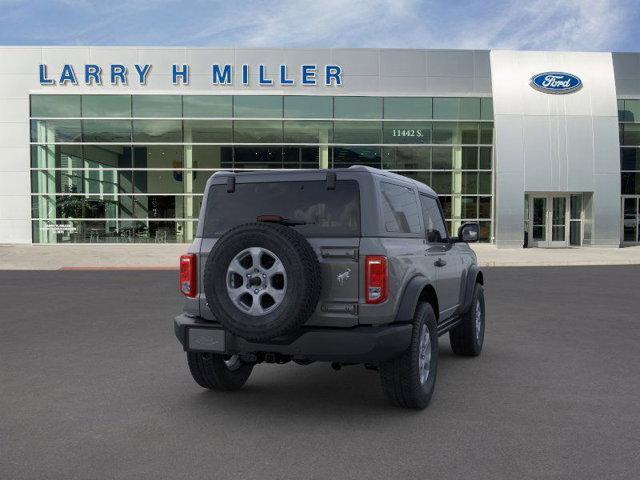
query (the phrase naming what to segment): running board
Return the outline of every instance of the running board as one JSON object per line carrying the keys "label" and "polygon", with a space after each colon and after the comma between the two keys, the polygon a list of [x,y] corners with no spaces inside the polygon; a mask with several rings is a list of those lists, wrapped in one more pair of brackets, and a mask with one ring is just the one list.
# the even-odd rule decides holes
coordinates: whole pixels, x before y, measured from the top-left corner
{"label": "running board", "polygon": [[442,323],[437,326],[438,336],[440,336],[444,334],[461,323],[462,319],[460,316],[455,316],[449,318]]}

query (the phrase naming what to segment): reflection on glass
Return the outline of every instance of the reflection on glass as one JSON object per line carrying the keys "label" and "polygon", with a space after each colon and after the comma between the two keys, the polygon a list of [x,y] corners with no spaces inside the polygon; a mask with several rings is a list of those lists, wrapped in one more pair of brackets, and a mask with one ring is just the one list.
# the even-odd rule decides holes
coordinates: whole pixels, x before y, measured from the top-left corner
{"label": "reflection on glass", "polygon": [[198,120],[184,120],[184,139],[185,143],[230,143],[233,141],[232,134],[232,121]]}
{"label": "reflection on glass", "polygon": [[381,122],[336,121],[334,124],[334,142],[340,144],[381,144]]}
{"label": "reflection on glass", "polygon": [[31,117],[80,117],[81,108],[79,95],[31,95]]}
{"label": "reflection on glass", "polygon": [[182,122],[179,120],[133,120],[133,141],[140,143],[156,143],[167,142],[169,143],[182,142]]}
{"label": "reflection on glass", "polygon": [[333,116],[333,98],[326,96],[284,96],[284,118],[324,118],[331,119]]}
{"label": "reflection on glass", "polygon": [[118,143],[131,142],[131,136],[132,128],[130,120],[83,120],[82,124],[83,132],[83,141],[97,143],[101,142],[112,143]]}
{"label": "reflection on glass", "polygon": [[378,119],[382,118],[382,98],[378,97],[343,97],[339,96],[334,98],[334,117],[342,119]]}
{"label": "reflection on glass", "polygon": [[182,97],[178,95],[133,95],[132,100],[132,112],[134,118],[180,118],[182,115]]}
{"label": "reflection on glass", "polygon": [[282,118],[283,112],[283,100],[282,96],[273,96],[248,95],[244,96],[234,96],[234,116],[238,118]]}
{"label": "reflection on glass", "polygon": [[393,119],[428,119],[432,118],[432,98],[426,97],[386,97],[384,100],[384,118]]}
{"label": "reflection on glass", "polygon": [[335,147],[334,149],[333,166],[337,168],[348,167],[352,165],[363,165],[377,168],[381,168],[381,153],[380,148],[374,147]]}
{"label": "reflection on glass", "polygon": [[284,143],[304,143],[323,144],[332,142],[332,131],[333,123],[329,121],[284,121]]}
{"label": "reflection on glass", "polygon": [[384,143],[389,144],[431,144],[431,124],[428,122],[398,122],[388,121],[383,124],[384,131],[383,132]]}
{"label": "reflection on glass", "polygon": [[131,96],[127,95],[82,95],[82,116],[86,118],[104,118],[115,117],[124,118],[131,117]]}
{"label": "reflection on glass", "polygon": [[31,120],[31,141],[41,143],[66,142],[81,142],[81,125],[80,120]]}
{"label": "reflection on glass", "polygon": [[219,95],[186,95],[182,97],[183,99],[183,114],[185,118],[226,118],[232,116],[232,97]]}

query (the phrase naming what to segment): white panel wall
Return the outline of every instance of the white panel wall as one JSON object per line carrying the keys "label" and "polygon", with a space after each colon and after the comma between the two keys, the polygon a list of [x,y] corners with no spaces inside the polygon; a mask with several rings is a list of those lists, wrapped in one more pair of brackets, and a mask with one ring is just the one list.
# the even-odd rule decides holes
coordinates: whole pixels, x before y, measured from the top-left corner
{"label": "white panel wall", "polygon": [[[496,125],[495,164],[496,176],[496,221],[495,228],[498,247],[519,247],[523,244],[524,192],[593,192],[593,246],[619,246],[620,203],[619,196],[620,182],[617,104],[612,55],[606,53],[491,51],[491,60],[494,112]],[[529,86],[531,76],[548,71],[561,71],[577,75],[583,81],[583,88],[576,92],[564,95],[543,93]]]}

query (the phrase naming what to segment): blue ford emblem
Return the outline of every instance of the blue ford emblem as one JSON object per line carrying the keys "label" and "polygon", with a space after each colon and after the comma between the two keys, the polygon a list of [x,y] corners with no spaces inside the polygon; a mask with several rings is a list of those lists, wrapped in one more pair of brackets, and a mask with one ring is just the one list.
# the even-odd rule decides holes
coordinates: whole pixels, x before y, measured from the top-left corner
{"label": "blue ford emblem", "polygon": [[531,79],[531,86],[536,89],[542,92],[556,94],[564,94],[574,92],[578,90],[582,87],[582,81],[576,76],[568,73],[560,72],[545,72],[533,76]]}

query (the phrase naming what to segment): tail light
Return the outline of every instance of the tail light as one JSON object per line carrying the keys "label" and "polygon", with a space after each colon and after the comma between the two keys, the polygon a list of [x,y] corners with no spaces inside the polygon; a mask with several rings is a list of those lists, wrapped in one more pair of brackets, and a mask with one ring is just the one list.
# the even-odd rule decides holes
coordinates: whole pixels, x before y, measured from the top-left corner
{"label": "tail light", "polygon": [[387,286],[388,282],[387,259],[385,256],[365,256],[365,291],[366,303],[371,304],[383,303],[387,298]]}
{"label": "tail light", "polygon": [[197,269],[196,266],[196,254],[185,254],[180,257],[180,271],[179,275],[180,291],[182,294],[188,297],[195,297],[197,293],[196,276]]}

